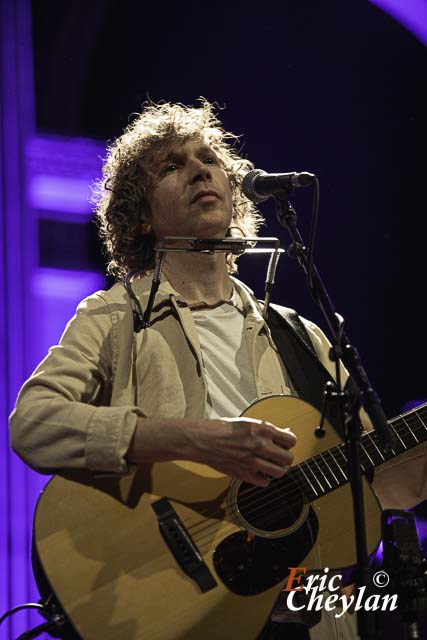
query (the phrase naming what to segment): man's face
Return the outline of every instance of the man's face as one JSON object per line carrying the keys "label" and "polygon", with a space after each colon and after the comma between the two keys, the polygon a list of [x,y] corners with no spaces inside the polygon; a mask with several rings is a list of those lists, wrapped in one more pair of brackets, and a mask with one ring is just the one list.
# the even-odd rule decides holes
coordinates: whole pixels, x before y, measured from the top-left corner
{"label": "man's face", "polygon": [[171,151],[159,164],[158,171],[159,180],[150,198],[151,213],[149,222],[157,239],[169,236],[224,237],[232,220],[232,196],[228,177],[211,148],[199,139],[191,139]]}

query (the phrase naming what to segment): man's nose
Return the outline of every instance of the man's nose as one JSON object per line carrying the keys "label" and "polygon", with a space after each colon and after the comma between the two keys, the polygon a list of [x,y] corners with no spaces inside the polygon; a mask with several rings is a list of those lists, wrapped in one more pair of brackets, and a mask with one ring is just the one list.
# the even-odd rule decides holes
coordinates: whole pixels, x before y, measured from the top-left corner
{"label": "man's nose", "polygon": [[193,184],[199,181],[211,180],[212,176],[210,166],[197,159],[198,160],[194,160],[190,167],[190,174],[189,176],[190,184]]}

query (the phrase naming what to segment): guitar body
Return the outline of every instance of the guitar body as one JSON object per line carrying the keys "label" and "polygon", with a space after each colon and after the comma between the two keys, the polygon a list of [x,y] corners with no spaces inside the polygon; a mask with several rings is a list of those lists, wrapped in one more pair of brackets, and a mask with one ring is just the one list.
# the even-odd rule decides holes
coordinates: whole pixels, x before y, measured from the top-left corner
{"label": "guitar body", "polygon": [[[215,640],[223,633],[234,640],[255,640],[267,620],[291,567],[338,568],[355,564],[354,521],[349,483],[309,502],[303,494],[297,475],[292,478],[291,471],[301,463],[339,444],[340,440],[330,425],[326,425],[326,436],[319,440],[313,435],[320,418],[319,413],[304,401],[292,397],[274,396],[254,403],[244,415],[267,420],[282,428],[290,427],[299,438],[294,451],[295,461],[287,479],[274,480],[267,490],[234,480],[204,465],[183,461],[145,465],[124,478],[94,478],[93,474],[75,473],[66,478],[57,476],[48,483],[37,505],[34,523],[34,536],[37,553],[47,577],[66,614],[84,640],[179,640]],[[364,480],[365,509],[369,552],[374,550],[380,538],[380,507],[368,483]]]}

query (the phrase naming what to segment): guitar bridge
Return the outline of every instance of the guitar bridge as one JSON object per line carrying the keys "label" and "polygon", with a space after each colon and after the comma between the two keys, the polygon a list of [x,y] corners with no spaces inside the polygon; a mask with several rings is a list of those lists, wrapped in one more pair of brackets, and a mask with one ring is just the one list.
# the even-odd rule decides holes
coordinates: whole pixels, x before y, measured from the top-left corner
{"label": "guitar bridge", "polygon": [[161,498],[151,505],[156,514],[159,524],[159,529],[162,536],[180,567],[191,579],[195,581],[202,593],[204,593],[215,587],[217,583],[209,568],[204,561],[202,556],[195,545],[178,515],[167,498]]}

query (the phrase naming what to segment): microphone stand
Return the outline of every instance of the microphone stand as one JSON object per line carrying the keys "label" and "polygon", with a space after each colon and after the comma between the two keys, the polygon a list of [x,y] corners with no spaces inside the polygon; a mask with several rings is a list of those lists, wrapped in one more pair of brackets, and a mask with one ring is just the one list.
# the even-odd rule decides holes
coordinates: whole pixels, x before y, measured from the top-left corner
{"label": "microphone stand", "polygon": [[[307,275],[310,292],[319,306],[334,337],[335,345],[332,350],[331,359],[336,361],[341,359],[349,372],[354,385],[349,398],[339,387],[336,395],[339,408],[338,417],[342,434],[346,436],[350,483],[352,492],[355,526],[357,569],[356,587],[366,586],[365,594],[369,595],[370,587],[369,557],[367,550],[366,529],[360,461],[360,444],[361,424],[358,414],[361,404],[366,410],[377,433],[380,442],[385,449],[392,449],[394,442],[394,436],[388,424],[378,396],[370,383],[356,348],[350,342],[343,328],[343,319],[335,311],[334,307],[317,269],[311,262],[305,244],[297,227],[297,215],[288,199],[289,189],[284,189],[281,194],[275,194],[277,217],[280,225],[288,230],[293,242],[287,250],[289,256],[297,259]],[[374,615],[369,616],[362,607],[358,612],[358,634],[364,640],[376,640]]]}

